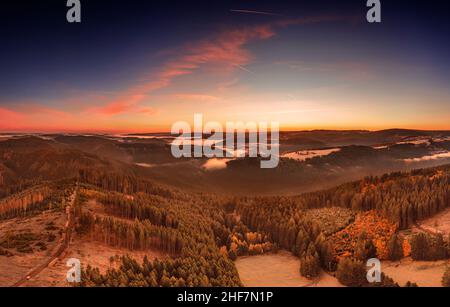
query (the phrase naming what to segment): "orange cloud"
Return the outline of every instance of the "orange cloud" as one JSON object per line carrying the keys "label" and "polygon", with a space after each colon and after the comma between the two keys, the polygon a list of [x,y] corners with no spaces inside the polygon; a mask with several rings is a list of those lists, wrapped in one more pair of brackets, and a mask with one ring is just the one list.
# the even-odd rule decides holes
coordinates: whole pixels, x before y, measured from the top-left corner
{"label": "orange cloud", "polygon": [[145,96],[146,95],[140,94],[131,94],[127,95],[124,95],[120,98],[114,101],[110,102],[105,106],[100,108],[95,108],[94,110],[95,112],[107,115],[112,115],[126,112],[131,108],[141,101]]}

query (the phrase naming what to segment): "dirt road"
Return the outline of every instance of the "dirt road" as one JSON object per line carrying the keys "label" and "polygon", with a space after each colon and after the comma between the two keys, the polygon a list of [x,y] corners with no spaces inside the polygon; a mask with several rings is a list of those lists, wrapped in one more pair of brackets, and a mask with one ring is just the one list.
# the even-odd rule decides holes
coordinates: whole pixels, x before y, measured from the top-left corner
{"label": "dirt road", "polygon": [[64,233],[61,241],[55,251],[45,262],[34,268],[25,276],[11,286],[12,287],[19,287],[32,278],[36,276],[49,266],[52,262],[59,258],[65,251],[68,247],[72,236],[75,219],[74,218],[74,206],[78,188],[77,186],[71,196],[69,204],[66,208],[67,220]]}

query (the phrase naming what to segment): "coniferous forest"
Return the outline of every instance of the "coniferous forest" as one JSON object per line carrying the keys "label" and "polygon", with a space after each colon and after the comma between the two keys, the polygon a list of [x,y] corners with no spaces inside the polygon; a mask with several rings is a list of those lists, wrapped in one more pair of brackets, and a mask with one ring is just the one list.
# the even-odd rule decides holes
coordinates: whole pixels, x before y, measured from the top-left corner
{"label": "coniferous forest", "polygon": [[[351,287],[368,285],[365,279],[365,261],[370,258],[397,260],[405,256],[405,243],[413,260],[433,260],[446,259],[450,256],[448,239],[438,234],[418,233],[406,239],[398,233],[421,220],[434,215],[450,206],[450,166],[444,166],[405,173],[393,173],[379,177],[370,177],[327,190],[290,197],[220,197],[203,194],[189,194],[144,182],[132,177],[109,176],[108,182],[100,175],[84,171],[80,173],[80,182],[85,182],[85,189],[96,189],[99,200],[111,215],[123,218],[128,222],[116,222],[112,219],[95,217],[81,212],[79,216],[79,230],[97,240],[131,249],[159,248],[171,254],[171,259],[139,262],[128,257],[123,257],[119,268],[110,270],[104,274],[91,267],[84,268],[83,286],[237,286],[242,284],[233,263],[240,256],[273,253],[280,249],[291,251],[301,261],[300,274],[309,278],[317,277],[322,269],[335,273],[340,282]],[[360,229],[344,228],[347,237],[352,237],[351,247],[346,250],[338,231],[331,235],[324,232],[321,223],[307,214],[311,209],[318,210],[336,207],[344,208],[361,217],[361,224],[371,225],[372,229]],[[383,276],[383,285],[396,285],[388,276]],[[382,237],[377,234],[378,228],[385,232]],[[336,246],[345,249],[338,252]],[[351,227],[358,223],[358,217]]]}

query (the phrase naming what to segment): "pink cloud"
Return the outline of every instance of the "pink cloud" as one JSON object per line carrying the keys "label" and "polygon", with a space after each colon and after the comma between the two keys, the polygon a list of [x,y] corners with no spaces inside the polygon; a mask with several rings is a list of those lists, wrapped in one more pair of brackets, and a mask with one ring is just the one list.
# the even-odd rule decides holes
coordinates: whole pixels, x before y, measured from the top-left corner
{"label": "pink cloud", "polygon": [[151,93],[159,89],[169,86],[175,78],[191,74],[204,65],[215,65],[229,71],[236,69],[236,66],[240,66],[248,64],[252,58],[251,54],[243,47],[249,42],[253,40],[262,40],[267,39],[275,35],[275,33],[270,25],[261,25],[253,27],[242,29],[223,32],[215,39],[201,41],[187,46],[185,53],[169,61],[155,74],[143,79],[149,79],[150,81],[132,88],[128,89],[116,99],[107,103],[105,106],[95,109],[97,113],[112,115],[124,113],[135,110],[136,106]]}
{"label": "pink cloud", "polygon": [[[156,71],[143,76],[142,81],[116,94],[108,95],[101,95],[97,97],[83,97],[83,100],[76,103],[84,108],[84,114],[88,116],[100,115],[106,117],[128,113],[137,113],[154,114],[154,109],[150,112],[143,112],[139,105],[148,98],[156,91],[170,86],[176,78],[193,74],[198,70],[203,68],[223,73],[231,73],[237,70],[246,70],[245,66],[253,61],[253,56],[246,48],[247,44],[253,41],[270,39],[275,36],[277,28],[298,24],[304,24],[342,20],[344,17],[332,16],[320,16],[298,19],[288,19],[266,24],[224,31],[220,33],[216,37],[191,43],[184,47],[181,54],[176,55],[176,51],[171,52],[172,58],[162,65],[160,69]],[[177,98],[189,100],[196,99],[212,101],[216,99],[203,94],[191,95]],[[100,106],[90,106],[89,101],[101,102]],[[63,117],[68,114],[59,114]]]}
{"label": "pink cloud", "polygon": [[95,112],[107,115],[112,115],[126,112],[127,111],[134,106],[140,102],[145,96],[146,95],[140,94],[130,94],[128,95],[124,95],[116,100],[109,102],[106,106],[99,108],[94,109]]}
{"label": "pink cloud", "polygon": [[231,30],[224,31],[214,38],[191,43],[183,48],[184,52],[180,55],[174,57],[163,65],[160,70],[149,75],[144,76],[142,79],[146,81],[135,86],[124,90],[102,106],[94,109],[89,109],[88,113],[92,112],[108,116],[132,112],[139,112],[138,105],[154,91],[170,86],[176,78],[193,74],[197,70],[203,67],[208,68],[213,67],[222,72],[232,72],[238,69],[244,70],[246,65],[252,61],[252,55],[245,47],[249,42],[257,40],[266,40],[271,38],[276,35],[276,29],[282,27],[305,24],[349,20],[349,17],[326,15],[312,17],[293,19],[287,19],[271,23]]}

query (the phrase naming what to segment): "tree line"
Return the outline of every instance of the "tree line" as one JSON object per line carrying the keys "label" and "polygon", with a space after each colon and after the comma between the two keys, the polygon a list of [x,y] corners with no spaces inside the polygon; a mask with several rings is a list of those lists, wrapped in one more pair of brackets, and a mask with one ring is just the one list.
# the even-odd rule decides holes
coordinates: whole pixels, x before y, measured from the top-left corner
{"label": "tree line", "polygon": [[137,220],[127,222],[110,217],[99,217],[90,212],[82,212],[78,221],[79,225],[77,230],[78,232],[88,234],[91,239],[100,241],[107,245],[126,248],[130,250],[147,250],[151,248],[156,248],[165,252],[176,255],[180,253],[183,245],[181,236],[177,230],[160,226],[154,225],[148,220],[141,221]]}
{"label": "tree line", "polygon": [[37,210],[41,210],[47,208],[49,203],[49,198],[53,196],[54,190],[47,186],[40,186],[31,188],[22,192],[8,197],[0,201],[0,219],[6,219],[26,216]]}
{"label": "tree line", "polygon": [[79,182],[93,185],[108,191],[114,191],[128,195],[135,194],[139,192],[145,193],[151,195],[158,195],[166,197],[171,197],[171,189],[160,186],[149,180],[137,176],[131,173],[127,174],[115,172],[107,172],[97,169],[84,168],[79,170],[78,179]]}
{"label": "tree line", "polygon": [[421,233],[414,234],[410,240],[411,250],[411,256],[413,260],[417,260],[434,261],[438,260],[447,259],[450,254],[450,237],[448,242],[445,242],[443,235],[439,233],[435,235],[431,235],[426,233],[420,232]]}
{"label": "tree line", "polygon": [[178,226],[178,222],[175,218],[173,213],[170,212],[170,208],[162,208],[160,204],[166,202],[158,196],[148,196],[142,193],[134,196],[133,199],[125,198],[119,194],[115,193],[99,193],[97,199],[104,207],[107,213],[127,219],[149,220],[153,224],[166,227],[177,228]]}
{"label": "tree line", "polygon": [[368,177],[362,180],[346,184],[324,191],[305,194],[298,201],[304,208],[316,208],[334,206],[349,208],[355,211],[363,211],[376,210],[384,215],[400,229],[407,229],[418,221],[432,216],[450,206],[450,166],[443,166],[434,168],[417,170],[410,172],[397,172],[377,177]]}

